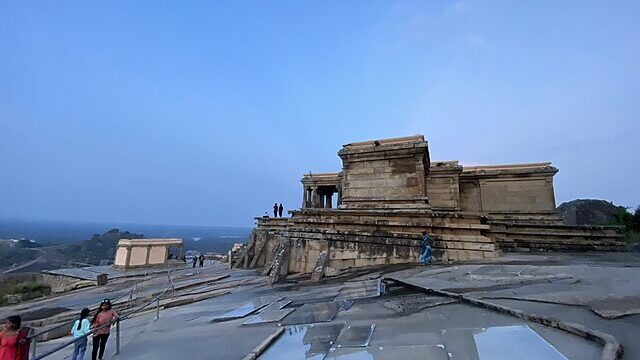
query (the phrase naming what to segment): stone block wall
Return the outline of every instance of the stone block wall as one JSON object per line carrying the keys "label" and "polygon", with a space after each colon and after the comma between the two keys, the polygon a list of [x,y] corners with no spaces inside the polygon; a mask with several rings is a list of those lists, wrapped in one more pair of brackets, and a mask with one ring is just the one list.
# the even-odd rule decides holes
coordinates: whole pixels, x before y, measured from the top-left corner
{"label": "stone block wall", "polygon": [[290,242],[290,250],[289,271],[307,273],[312,271],[321,252],[328,252],[327,269],[334,272],[348,268],[375,265],[418,262],[422,230],[426,230],[431,234],[435,260],[445,262],[488,259],[498,255],[494,242],[481,233],[489,229],[480,216],[446,213],[437,213],[427,210],[344,210],[307,209],[294,212],[287,228],[283,229],[281,223],[270,224],[270,219],[259,218],[257,232],[263,232],[269,238],[268,245],[265,249],[266,256],[257,263],[263,266],[273,255],[278,238],[288,238]]}
{"label": "stone block wall", "polygon": [[451,161],[447,162],[436,162],[431,164],[427,178],[427,193],[430,207],[436,210],[447,210],[451,211],[460,210],[460,175],[462,172],[462,168],[457,161]]}
{"label": "stone block wall", "polygon": [[129,266],[141,266],[146,264],[148,251],[147,247],[134,247],[131,250]]}
{"label": "stone block wall", "polygon": [[528,221],[537,221],[535,220],[557,222],[558,218],[555,214],[555,201],[553,183],[553,177],[558,170],[547,163],[525,164],[497,166],[465,167],[460,176],[460,206],[463,211],[484,212],[497,218]]}
{"label": "stone block wall", "polygon": [[429,166],[428,147],[426,142],[422,136],[347,144],[338,153],[342,160],[343,165],[342,190],[342,208],[399,208],[420,207],[427,208],[426,177]]}
{"label": "stone block wall", "polygon": [[368,209],[348,210],[326,209],[307,209],[293,212],[293,217],[288,219],[268,219],[258,218],[257,234],[267,241],[257,265],[262,267],[272,258],[278,242],[284,238],[289,244],[288,273],[309,273],[313,271],[318,257],[323,251],[328,253],[326,266],[327,275],[349,268],[387,264],[411,263],[418,262],[421,231],[426,230],[431,234],[435,261],[443,262],[481,261],[499,256],[501,251],[576,251],[595,250],[618,251],[625,248],[619,228],[604,226],[571,226],[559,224],[496,221],[477,214],[457,212],[412,209],[374,210]]}
{"label": "stone block wall", "polygon": [[471,212],[482,212],[482,205],[479,181],[475,178],[468,177],[466,178],[460,178],[459,187],[460,185],[460,207],[462,211]]}
{"label": "stone block wall", "polygon": [[483,210],[486,212],[530,213],[538,211],[555,211],[555,202],[553,192],[553,183],[551,177],[527,177],[525,178],[510,178],[484,179],[479,181]]}

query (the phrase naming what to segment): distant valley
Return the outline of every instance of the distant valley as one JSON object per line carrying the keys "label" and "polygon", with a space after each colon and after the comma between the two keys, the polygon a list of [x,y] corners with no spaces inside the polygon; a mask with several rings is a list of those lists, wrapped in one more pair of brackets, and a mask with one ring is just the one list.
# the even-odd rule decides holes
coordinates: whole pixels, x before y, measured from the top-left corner
{"label": "distant valley", "polygon": [[17,272],[38,271],[50,268],[57,268],[75,262],[96,264],[106,260],[112,260],[115,243],[119,237],[143,238],[171,237],[184,239],[185,251],[192,250],[206,252],[225,253],[237,242],[245,242],[252,228],[245,227],[162,225],[110,223],[95,223],[40,221],[0,220],[0,239],[5,239],[0,242],[0,274],[6,271]]}

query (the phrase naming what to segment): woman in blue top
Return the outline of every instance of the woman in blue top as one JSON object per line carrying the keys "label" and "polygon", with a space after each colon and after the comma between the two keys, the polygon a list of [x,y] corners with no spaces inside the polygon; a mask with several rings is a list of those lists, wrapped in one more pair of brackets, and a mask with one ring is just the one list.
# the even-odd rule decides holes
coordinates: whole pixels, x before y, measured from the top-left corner
{"label": "woman in blue top", "polygon": [[80,318],[74,322],[73,327],[72,325],[71,333],[76,340],[74,344],[74,350],[72,355],[71,360],[83,360],[87,345],[87,335],[91,332],[89,319],[88,321],[87,317],[89,316],[90,311],[88,308],[84,308],[80,314]]}
{"label": "woman in blue top", "polygon": [[423,265],[429,265],[431,261],[432,249],[430,246],[430,237],[427,232],[428,231],[422,231],[423,238],[421,242],[420,259]]}

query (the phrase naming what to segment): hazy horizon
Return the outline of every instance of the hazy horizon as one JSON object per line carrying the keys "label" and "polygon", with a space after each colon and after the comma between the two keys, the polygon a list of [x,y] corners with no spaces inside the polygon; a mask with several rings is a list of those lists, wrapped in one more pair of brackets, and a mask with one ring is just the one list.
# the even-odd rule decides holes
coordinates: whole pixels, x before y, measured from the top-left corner
{"label": "hazy horizon", "polygon": [[151,224],[108,222],[89,222],[42,220],[11,220],[4,218],[0,218],[0,239],[12,238],[17,239],[21,238],[32,239],[42,244],[62,244],[77,243],[89,239],[95,234],[103,234],[112,229],[116,229],[142,235],[146,238],[166,238],[175,237],[183,239],[188,247],[198,246],[202,248],[209,246],[218,246],[225,244],[231,247],[234,242],[244,242],[252,229],[248,227],[226,226],[200,226],[165,224]]}
{"label": "hazy horizon", "polygon": [[343,144],[364,140],[421,134],[429,141],[431,160],[458,160],[464,165],[552,161],[559,171],[554,180],[557,204],[579,198],[597,198],[632,207],[640,205],[637,139],[640,129],[640,35],[638,2],[556,1],[514,2],[449,1],[420,3],[411,1],[295,2],[232,1],[167,3],[143,2],[7,1],[0,3],[0,190],[0,217],[62,221],[131,223],[197,226],[249,226],[276,202],[283,204],[286,210],[300,208],[302,197],[300,178],[305,172],[340,172],[341,164],[337,152]]}
{"label": "hazy horizon", "polygon": [[206,227],[229,228],[251,228],[251,225],[229,225],[210,223],[212,224],[188,224],[166,223],[127,222],[127,221],[99,220],[81,220],[67,219],[45,218],[32,218],[22,217],[0,216],[0,222],[12,221],[13,222],[20,222],[65,223],[95,224],[100,225],[116,224],[124,226],[129,225],[163,226],[190,227]]}

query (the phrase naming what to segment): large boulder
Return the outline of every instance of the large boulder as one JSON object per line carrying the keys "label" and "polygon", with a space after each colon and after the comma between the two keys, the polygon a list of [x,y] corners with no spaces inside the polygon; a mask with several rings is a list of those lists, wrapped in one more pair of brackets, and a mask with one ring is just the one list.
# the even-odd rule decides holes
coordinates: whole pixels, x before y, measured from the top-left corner
{"label": "large boulder", "polygon": [[559,215],[563,218],[565,223],[571,225],[604,225],[613,223],[615,220],[615,215],[626,209],[621,206],[617,206],[610,202],[604,200],[588,199],[578,199],[562,203],[557,209]]}

